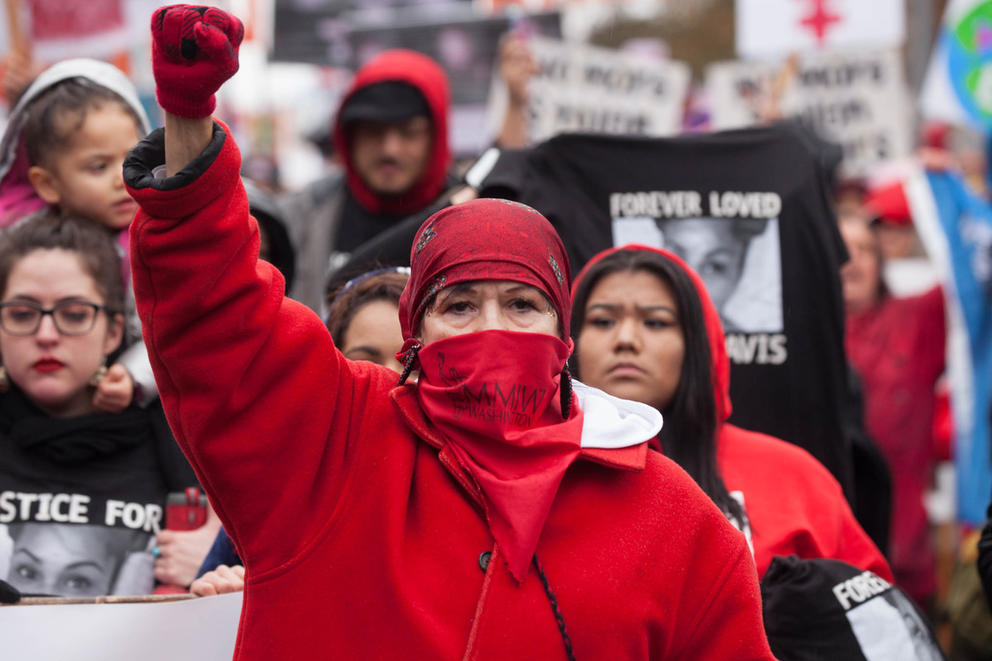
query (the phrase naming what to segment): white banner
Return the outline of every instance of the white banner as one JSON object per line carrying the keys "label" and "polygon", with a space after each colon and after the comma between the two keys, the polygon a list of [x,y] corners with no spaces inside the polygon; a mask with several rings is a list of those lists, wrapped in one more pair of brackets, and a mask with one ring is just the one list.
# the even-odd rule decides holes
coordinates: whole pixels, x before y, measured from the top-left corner
{"label": "white banner", "polygon": [[3,659],[43,661],[215,661],[232,658],[241,610],[242,592],[219,596],[171,602],[37,605],[16,605],[0,607],[0,637]]}
{"label": "white banner", "polygon": [[[684,101],[688,92],[690,72],[684,63],[647,57],[606,49],[542,38],[530,38],[528,42],[539,71],[530,81],[529,136],[534,143],[564,132],[586,132],[622,135],[662,136],[678,133],[681,128]],[[490,98],[490,116],[502,118],[506,92],[496,84]]]}
{"label": "white banner", "polygon": [[912,149],[911,106],[899,53],[893,49],[871,52],[809,54],[798,60],[794,70],[785,62],[727,62],[710,65],[706,77],[706,91],[711,107],[713,128],[718,130],[742,127],[757,123],[762,105],[769,103],[769,96],[778,96],[778,104],[784,116],[801,118],[815,128],[820,135],[841,145],[844,149],[843,176],[860,176],[881,161],[907,156]]}
{"label": "white banner", "polygon": [[736,42],[738,55],[745,57],[765,57],[827,48],[831,49],[853,47],[885,47],[902,45],[905,35],[904,0],[736,0]]}

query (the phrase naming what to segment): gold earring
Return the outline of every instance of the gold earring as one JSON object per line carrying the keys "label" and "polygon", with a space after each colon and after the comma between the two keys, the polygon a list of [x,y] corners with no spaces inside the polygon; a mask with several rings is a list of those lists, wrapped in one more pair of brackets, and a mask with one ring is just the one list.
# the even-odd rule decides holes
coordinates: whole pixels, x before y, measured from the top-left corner
{"label": "gold earring", "polygon": [[0,365],[0,393],[7,392],[10,387],[10,383],[8,375],[5,366]]}
{"label": "gold earring", "polygon": [[106,376],[109,369],[103,364],[94,374],[90,379],[88,384],[95,387],[99,385]]}

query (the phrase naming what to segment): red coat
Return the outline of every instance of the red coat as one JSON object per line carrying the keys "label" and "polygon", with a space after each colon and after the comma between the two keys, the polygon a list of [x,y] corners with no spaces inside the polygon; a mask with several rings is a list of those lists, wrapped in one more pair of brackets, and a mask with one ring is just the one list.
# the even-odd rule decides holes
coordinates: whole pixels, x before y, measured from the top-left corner
{"label": "red coat", "polygon": [[933,423],[936,383],[944,369],[946,331],[942,290],[935,288],[920,296],[901,298],[886,297],[878,305],[859,315],[850,315],[847,320],[846,346],[849,357],[862,380],[866,428],[889,462],[893,481],[892,517],[890,543],[892,562],[898,584],[918,601],[923,603],[936,589],[934,548],[930,540],[929,525],[924,504],[924,495],[931,482],[936,456],[933,439]]}
{"label": "red coat", "polygon": [[[124,170],[130,191],[142,207],[132,228],[132,259],[139,312],[163,401],[173,427],[248,569],[236,655],[238,659],[338,658],[343,659],[564,659],[564,643],[535,566],[522,584],[514,583],[492,540],[474,488],[418,406],[412,386],[394,387],[397,374],[372,364],[346,362],[316,315],[283,295],[283,279],[273,267],[257,260],[259,241],[238,176],[241,156],[219,127],[208,150],[174,179],[153,181],[150,172],[162,155],[160,133],[139,144]],[[586,450],[565,476],[536,551],[579,659],[772,659],[763,631],[756,577],[744,540],[682,470],[642,444],[620,450]],[[494,553],[484,572],[479,554]]]}

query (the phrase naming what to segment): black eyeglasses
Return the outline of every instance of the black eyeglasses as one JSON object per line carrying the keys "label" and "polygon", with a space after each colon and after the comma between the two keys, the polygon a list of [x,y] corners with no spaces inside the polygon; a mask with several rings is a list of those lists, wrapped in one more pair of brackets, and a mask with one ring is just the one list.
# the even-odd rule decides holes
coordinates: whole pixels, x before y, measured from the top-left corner
{"label": "black eyeglasses", "polygon": [[50,308],[45,308],[38,304],[26,301],[0,302],[0,328],[11,335],[26,336],[35,334],[40,327],[42,318],[46,315],[51,315],[56,329],[63,335],[70,336],[85,335],[93,329],[99,311],[104,311],[111,315],[112,310],[105,306],[85,301],[63,301]]}

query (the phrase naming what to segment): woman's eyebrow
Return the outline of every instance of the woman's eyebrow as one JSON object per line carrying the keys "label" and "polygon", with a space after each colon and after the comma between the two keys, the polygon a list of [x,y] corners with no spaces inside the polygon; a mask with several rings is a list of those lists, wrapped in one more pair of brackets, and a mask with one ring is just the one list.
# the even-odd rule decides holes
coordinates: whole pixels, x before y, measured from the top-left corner
{"label": "woman's eyebrow", "polygon": [[669,312],[676,315],[676,310],[670,306],[664,305],[653,305],[643,306],[637,305],[636,308],[639,312],[649,312],[662,311]]}
{"label": "woman's eyebrow", "polygon": [[[635,305],[635,309],[640,313],[660,311],[669,312],[673,314],[678,313],[675,309],[666,305]],[[595,303],[587,307],[587,312],[599,309],[611,313],[616,313],[623,310],[624,306],[620,304]]]}
{"label": "woman's eyebrow", "polygon": [[347,350],[344,354],[346,357],[352,353],[361,352],[371,355],[379,356],[383,353],[376,347],[363,345],[358,345],[360,346],[353,347]]}
{"label": "woman's eyebrow", "polygon": [[33,561],[41,565],[41,560],[39,556],[36,555],[28,549],[24,547],[17,549],[13,555],[17,555],[18,553],[22,553],[26,555]]}
{"label": "woman's eyebrow", "polygon": [[85,561],[81,561],[70,564],[64,567],[62,571],[80,569],[84,568],[91,567],[99,571],[104,571],[105,569],[103,566],[96,562],[91,560],[87,560]]}
{"label": "woman's eyebrow", "polygon": [[476,289],[476,285],[473,283],[460,283],[448,288],[443,289],[439,295],[439,298],[443,297],[445,299],[453,295],[465,293],[473,293]]}

